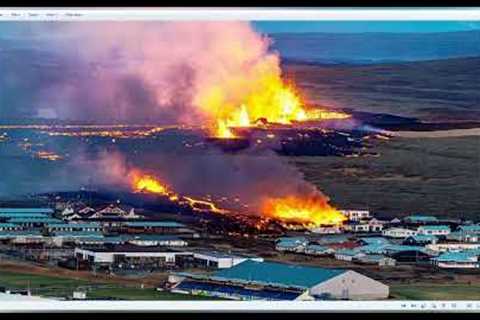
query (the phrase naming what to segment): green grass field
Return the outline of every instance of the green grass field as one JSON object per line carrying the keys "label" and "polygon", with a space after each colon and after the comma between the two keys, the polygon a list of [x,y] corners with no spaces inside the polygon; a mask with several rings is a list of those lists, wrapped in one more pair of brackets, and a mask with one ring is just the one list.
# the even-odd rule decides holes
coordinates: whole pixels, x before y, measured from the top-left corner
{"label": "green grass field", "polygon": [[480,300],[480,285],[454,284],[456,285],[428,284],[417,285],[413,284],[411,285],[391,285],[390,292],[392,298],[400,300]]}
{"label": "green grass field", "polygon": [[87,299],[144,300],[219,300],[217,299],[198,296],[194,296],[157,291],[152,288],[147,288],[143,289],[112,284],[93,283],[85,280],[55,277],[39,275],[0,271],[0,287],[5,287],[11,289],[30,289],[33,295],[38,295],[47,297],[70,298],[73,296],[73,292],[78,289],[87,290]]}

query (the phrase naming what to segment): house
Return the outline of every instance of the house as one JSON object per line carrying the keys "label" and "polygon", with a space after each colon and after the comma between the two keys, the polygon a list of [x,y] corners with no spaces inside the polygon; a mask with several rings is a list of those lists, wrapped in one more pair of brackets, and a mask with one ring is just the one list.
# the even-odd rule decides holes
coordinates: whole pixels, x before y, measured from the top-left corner
{"label": "house", "polygon": [[328,247],[315,244],[310,244],[306,246],[304,252],[309,255],[317,255],[315,256],[329,255],[334,253],[334,250]]}
{"label": "house", "polygon": [[414,224],[434,224],[439,222],[437,218],[435,216],[417,215],[412,215],[404,218],[404,222]]}
{"label": "house", "polygon": [[366,220],[370,218],[370,214],[369,210],[340,210],[340,212],[346,216],[349,222],[350,221],[359,221]]}
{"label": "house", "polygon": [[480,267],[478,258],[480,254],[479,251],[473,250],[468,251],[454,252],[447,252],[443,253],[437,257],[431,259],[433,265],[439,268],[450,269],[467,269],[478,268]]}
{"label": "house", "polygon": [[173,221],[134,221],[132,222],[126,222],[121,225],[121,231],[128,233],[158,233],[162,234],[181,233],[188,230],[184,224]]}
{"label": "house", "polygon": [[394,259],[380,254],[378,255],[366,255],[360,256],[354,259],[354,261],[359,263],[362,264],[371,264],[380,266],[384,267],[389,266],[393,266],[397,265],[395,259]]}
{"label": "house", "polygon": [[304,252],[305,248],[308,244],[308,240],[304,237],[284,237],[278,239],[275,248],[277,251],[286,252]]}
{"label": "house", "polygon": [[21,230],[22,228],[20,225],[12,223],[0,223],[0,231],[14,231]]}
{"label": "house", "polygon": [[63,231],[67,232],[71,231],[94,232],[101,232],[103,229],[102,225],[101,225],[97,223],[58,223],[54,224],[47,224],[44,228],[49,232],[53,232]]}
{"label": "house", "polygon": [[[89,231],[56,231],[50,238],[51,243],[57,246],[62,246],[67,243],[73,243],[81,245],[102,245],[106,243],[112,243],[113,238],[114,237],[105,237],[101,232]],[[113,243],[119,244],[123,242],[117,237],[115,237],[116,241],[113,241]]]}
{"label": "house", "polygon": [[63,221],[58,219],[47,217],[14,217],[16,218],[11,218],[6,221],[9,223],[16,224],[25,228],[27,228],[44,227],[45,225],[59,223],[63,223]]}
{"label": "house", "polygon": [[395,228],[384,229],[382,232],[382,235],[386,237],[393,238],[406,238],[417,234],[417,231],[409,229],[403,228],[397,228],[393,227]]}
{"label": "house", "polygon": [[341,250],[336,250],[334,255],[335,259],[343,261],[349,261],[349,262],[353,261],[354,258],[357,258],[365,254],[356,249],[339,249]]}
{"label": "house", "polygon": [[137,246],[129,244],[124,245],[106,246],[96,247],[79,247],[75,248],[74,253],[79,262],[85,262],[93,269],[99,268],[140,269],[148,268],[149,270],[154,269],[163,268],[174,265],[177,258],[183,255],[191,255],[191,253],[163,247],[159,247]]}
{"label": "house", "polygon": [[342,227],[339,225],[335,225],[327,226],[328,225],[324,226],[316,227],[309,229],[312,233],[321,234],[338,234],[342,232]]}
{"label": "house", "polygon": [[344,225],[344,230],[346,231],[350,231],[356,233],[365,233],[370,231],[370,225],[367,223],[362,223],[355,222],[351,223],[348,223]]}
{"label": "house", "polygon": [[458,243],[454,242],[456,243],[441,243],[426,245],[425,248],[432,252],[438,253],[443,252],[450,252],[448,251],[456,252],[468,250],[475,250],[480,249],[480,243]]}
{"label": "house", "polygon": [[381,237],[363,237],[359,239],[359,242],[363,245],[372,245],[370,244],[383,245],[390,244],[390,242],[388,239]]}
{"label": "house", "polygon": [[478,225],[463,225],[459,226],[458,230],[465,233],[476,234],[480,234],[480,225],[476,224]]}
{"label": "house", "polygon": [[417,246],[415,245],[423,246],[427,244],[433,244],[437,243],[438,239],[435,235],[418,234],[416,235],[407,237],[403,242],[404,245],[412,245]]}
{"label": "house", "polygon": [[389,223],[394,225],[399,224],[402,222],[399,218],[393,218]]}
{"label": "house", "polygon": [[446,236],[447,235],[451,232],[450,227],[446,225],[424,225],[426,226],[421,226],[417,228],[417,234],[426,235]]}
{"label": "house", "polygon": [[480,236],[480,234],[461,231],[456,231],[452,232],[446,236],[446,240],[460,242],[474,243],[479,242]]}
{"label": "house", "polygon": [[382,221],[375,218],[372,218],[368,223],[370,232],[380,232],[383,230],[384,226],[387,223],[384,221]]}
{"label": "house", "polygon": [[126,242],[139,246],[165,246],[180,247],[187,246],[188,242],[176,236],[168,235],[146,234],[142,234],[138,235],[135,235]]}
{"label": "house", "polygon": [[171,291],[179,293],[194,294],[202,294],[208,296],[214,296],[237,300],[309,300],[324,299],[363,300],[386,299],[389,294],[389,287],[377,281],[351,270],[330,269],[270,262],[260,262],[248,260],[231,268],[218,271],[211,275],[186,273],[178,273],[168,279],[175,283]]}

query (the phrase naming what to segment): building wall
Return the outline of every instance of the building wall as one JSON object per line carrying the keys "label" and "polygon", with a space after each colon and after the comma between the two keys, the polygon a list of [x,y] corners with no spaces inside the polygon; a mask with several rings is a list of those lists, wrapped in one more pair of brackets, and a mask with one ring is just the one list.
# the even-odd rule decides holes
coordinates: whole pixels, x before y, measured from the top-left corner
{"label": "building wall", "polygon": [[388,298],[389,294],[389,287],[384,284],[354,271],[347,271],[347,272],[315,286],[310,289],[310,295],[319,295],[327,293],[333,297],[339,299],[359,300],[382,299]]}

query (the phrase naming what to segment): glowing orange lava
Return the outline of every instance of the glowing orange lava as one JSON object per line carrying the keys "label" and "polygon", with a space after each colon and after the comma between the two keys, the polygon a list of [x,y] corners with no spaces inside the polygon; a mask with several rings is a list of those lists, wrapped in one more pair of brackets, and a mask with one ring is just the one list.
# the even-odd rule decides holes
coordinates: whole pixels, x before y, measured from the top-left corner
{"label": "glowing orange lava", "polygon": [[137,192],[145,192],[145,191],[158,194],[169,195],[169,192],[166,186],[153,176],[146,174],[144,174],[137,170],[133,170],[129,175],[133,189]]}
{"label": "glowing orange lava", "polygon": [[283,198],[268,198],[264,200],[261,207],[261,211],[263,215],[273,218],[285,223],[292,223],[299,224],[310,227],[315,227],[325,225],[339,225],[347,219],[342,213],[328,204],[328,198],[321,196],[298,197],[296,196],[288,196]]}
{"label": "glowing orange lava", "polygon": [[[213,131],[214,136],[222,138],[234,138],[235,136],[231,129],[233,127],[247,127],[254,126],[257,120],[263,119],[270,123],[290,124],[294,122],[298,122],[310,120],[343,119],[349,118],[350,115],[340,111],[332,111],[324,109],[315,109],[309,110],[304,107],[300,97],[295,93],[294,89],[285,85],[281,79],[274,77],[267,77],[259,88],[244,97],[244,103],[236,107],[228,106],[224,106],[219,109],[221,111],[214,115],[216,118],[216,125]],[[206,103],[210,103],[207,99]],[[214,113],[214,110],[209,111]]]}

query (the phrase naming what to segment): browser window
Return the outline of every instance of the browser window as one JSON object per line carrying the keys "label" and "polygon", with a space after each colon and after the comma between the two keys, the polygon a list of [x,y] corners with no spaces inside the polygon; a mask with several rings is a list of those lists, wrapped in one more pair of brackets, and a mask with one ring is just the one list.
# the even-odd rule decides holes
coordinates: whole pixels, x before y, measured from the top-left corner
{"label": "browser window", "polygon": [[478,311],[480,307],[479,140],[480,9],[474,9],[194,8],[4,8],[0,10],[0,286],[0,311],[68,310],[133,310],[382,311]]}

